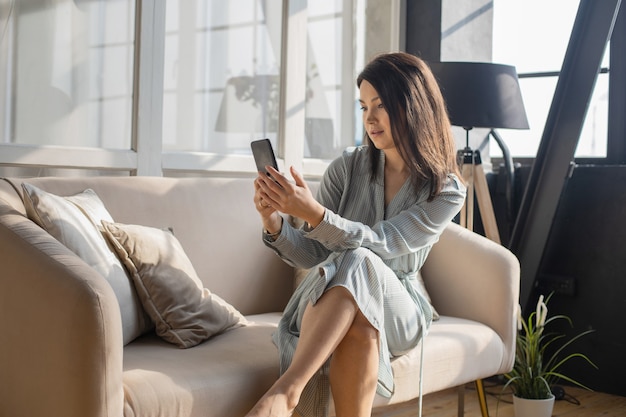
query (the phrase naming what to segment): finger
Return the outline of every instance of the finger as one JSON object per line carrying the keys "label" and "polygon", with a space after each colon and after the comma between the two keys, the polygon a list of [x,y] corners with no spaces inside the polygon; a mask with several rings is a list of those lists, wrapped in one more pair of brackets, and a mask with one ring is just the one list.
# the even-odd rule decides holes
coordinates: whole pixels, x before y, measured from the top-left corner
{"label": "finger", "polygon": [[296,185],[300,187],[307,188],[308,188],[308,186],[304,180],[301,174],[292,166],[291,165],[290,170],[290,171]]}
{"label": "finger", "polygon": [[[257,181],[262,190],[266,191],[271,187],[276,184],[276,181],[272,175],[268,173],[259,172],[259,176],[258,176],[256,181]],[[274,175],[278,177],[281,174],[272,174]]]}
{"label": "finger", "polygon": [[255,204],[258,204],[267,194],[264,189],[265,189],[265,186],[262,179],[258,179],[256,180],[255,181],[255,190],[253,199]]}
{"label": "finger", "polygon": [[262,196],[262,203],[264,208],[266,207],[279,208],[279,206],[275,199],[270,195],[263,193]]}
{"label": "finger", "polygon": [[264,174],[261,175],[263,176],[259,176],[256,181],[256,186],[258,187],[256,191],[260,198],[262,198],[268,194],[268,192],[271,192],[271,185],[275,182],[272,180]]}
{"label": "finger", "polygon": [[289,185],[289,183],[288,179],[277,170],[274,167],[268,166],[266,168],[272,179],[279,185],[283,188],[284,188]]}
{"label": "finger", "polygon": [[272,210],[272,205],[268,200],[261,198],[256,202],[257,210],[261,212],[263,211]]}
{"label": "finger", "polygon": [[[262,197],[261,193],[267,190],[266,180],[267,181],[269,180],[268,179],[267,175],[263,173],[263,174],[260,173],[258,177],[254,180],[254,183],[255,193],[260,197],[258,198]],[[270,180],[270,182],[274,182],[272,181]]]}

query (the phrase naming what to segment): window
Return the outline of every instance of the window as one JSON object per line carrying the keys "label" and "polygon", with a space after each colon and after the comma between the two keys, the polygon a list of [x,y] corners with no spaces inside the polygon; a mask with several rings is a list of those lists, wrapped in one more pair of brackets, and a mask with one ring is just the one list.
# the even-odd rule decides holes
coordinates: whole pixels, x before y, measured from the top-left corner
{"label": "window", "polygon": [[168,151],[196,151],[220,154],[250,154],[249,145],[251,140],[267,137],[276,145],[279,122],[282,22],[282,1],[235,0],[223,1],[175,0],[166,2],[166,19],[163,106],[163,150]]}
{"label": "window", "polygon": [[[115,175],[255,175],[249,142],[266,136],[273,142],[282,166],[294,165],[310,178],[321,175],[329,160],[357,141],[360,121],[356,111],[355,68],[369,51],[355,33],[366,34],[366,10],[385,11],[396,25],[378,25],[377,37],[399,39],[400,0],[322,0],[302,3],[283,0],[170,0],[159,2],[144,0],[6,0],[0,9],[0,175],[83,175],[87,173]],[[380,41],[376,45],[398,50],[398,45]]]}
{"label": "window", "polygon": [[309,3],[308,14],[308,41],[305,119],[305,157],[332,159],[338,156],[345,147],[354,145],[355,92],[353,30],[355,24],[351,1],[318,1]]}
{"label": "window", "polygon": [[[281,148],[279,141],[281,82],[281,56],[285,56],[282,28],[283,11],[281,2],[265,2],[256,0],[216,1],[167,1],[164,82],[163,146],[165,151],[195,151],[227,155],[250,154],[249,141],[265,137],[270,138],[278,152]],[[301,148],[300,157],[326,159],[334,158],[347,146],[354,144],[354,81],[353,20],[352,1],[328,0],[308,3],[306,11],[307,32],[297,49],[306,49],[306,74],[303,78],[302,95],[294,100],[304,103],[304,133],[302,138],[284,137],[285,141],[299,140]],[[284,94],[294,94],[290,89]]]}
{"label": "window", "polygon": [[[538,0],[515,1],[505,0],[495,0],[494,5],[493,61],[516,66],[529,123],[531,129],[522,131],[507,130],[502,135],[514,157],[534,157],[539,146],[552,100],[578,8],[578,1],[566,0],[553,0],[549,2]],[[607,47],[602,65],[604,71],[600,74],[596,83],[576,152],[576,157],[607,157],[608,107],[608,59],[609,55]],[[500,156],[498,146],[490,146],[491,156]]]}
{"label": "window", "polygon": [[47,145],[93,147],[107,149],[131,149],[135,17],[135,0],[50,1],[42,0],[5,2],[0,43],[1,62],[6,63],[0,70],[0,89],[4,110],[0,116],[2,131],[0,142],[24,145]]}

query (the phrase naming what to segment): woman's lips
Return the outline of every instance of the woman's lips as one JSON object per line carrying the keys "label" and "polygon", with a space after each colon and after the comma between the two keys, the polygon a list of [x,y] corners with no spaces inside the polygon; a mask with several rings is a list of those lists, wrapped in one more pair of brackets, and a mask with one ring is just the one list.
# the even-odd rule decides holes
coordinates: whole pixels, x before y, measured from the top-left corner
{"label": "woman's lips", "polygon": [[370,137],[374,137],[379,135],[384,132],[381,130],[374,130],[370,131],[369,135]]}

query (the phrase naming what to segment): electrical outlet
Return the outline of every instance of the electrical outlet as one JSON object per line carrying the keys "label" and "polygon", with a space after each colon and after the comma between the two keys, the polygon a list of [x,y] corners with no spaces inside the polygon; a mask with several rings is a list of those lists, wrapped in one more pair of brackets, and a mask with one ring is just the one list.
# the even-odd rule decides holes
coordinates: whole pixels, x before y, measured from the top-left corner
{"label": "electrical outlet", "polygon": [[536,289],[542,294],[547,295],[553,292],[556,294],[571,296],[575,296],[576,290],[575,286],[576,286],[575,278],[573,277],[553,275],[541,275],[536,282]]}

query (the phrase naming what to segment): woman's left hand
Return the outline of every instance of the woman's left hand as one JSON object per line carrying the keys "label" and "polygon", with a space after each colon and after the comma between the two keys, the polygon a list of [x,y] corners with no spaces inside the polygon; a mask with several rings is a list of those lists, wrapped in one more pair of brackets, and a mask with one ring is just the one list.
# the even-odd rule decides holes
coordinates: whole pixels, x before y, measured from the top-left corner
{"label": "woman's left hand", "polygon": [[266,167],[271,177],[259,175],[255,181],[263,199],[273,208],[281,212],[307,221],[311,227],[315,227],[320,223],[324,216],[325,208],[318,202],[314,198],[311,191],[299,172],[292,167],[290,168],[290,172],[295,182],[290,182],[287,178],[271,166]]}

